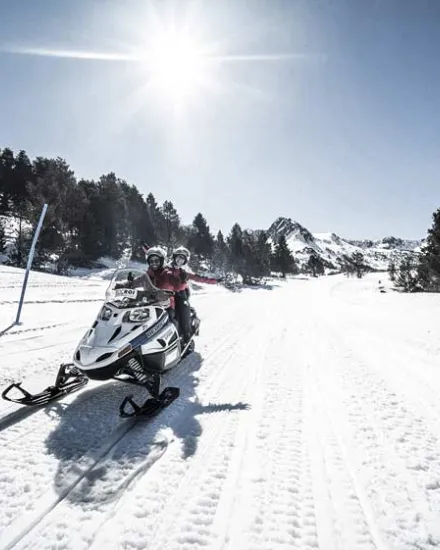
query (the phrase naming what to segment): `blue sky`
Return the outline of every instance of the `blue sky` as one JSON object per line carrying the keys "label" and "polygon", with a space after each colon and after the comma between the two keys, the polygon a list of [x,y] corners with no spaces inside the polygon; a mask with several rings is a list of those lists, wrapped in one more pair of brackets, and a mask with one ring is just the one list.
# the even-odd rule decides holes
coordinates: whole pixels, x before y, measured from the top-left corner
{"label": "blue sky", "polygon": [[[436,0],[333,0],[329,1],[263,0],[213,0],[205,2],[129,0],[119,1],[0,0],[0,148],[25,149],[30,156],[61,156],[67,160],[78,177],[95,178],[112,171],[145,193],[152,191],[160,202],[171,198],[186,223],[201,210],[213,230],[228,231],[236,220],[244,227],[267,228],[277,216],[291,217],[315,232],[332,231],[346,238],[376,238],[392,234],[406,238],[423,237],[431,223],[431,213],[440,206],[440,1]],[[208,88],[190,82],[191,94],[176,112],[175,97],[169,89],[147,86],[152,77],[144,62],[126,60],[78,59],[40,53],[67,51],[125,55],[148,50],[150,38],[173,25],[178,32],[184,27],[208,56],[196,77],[210,81]]]}

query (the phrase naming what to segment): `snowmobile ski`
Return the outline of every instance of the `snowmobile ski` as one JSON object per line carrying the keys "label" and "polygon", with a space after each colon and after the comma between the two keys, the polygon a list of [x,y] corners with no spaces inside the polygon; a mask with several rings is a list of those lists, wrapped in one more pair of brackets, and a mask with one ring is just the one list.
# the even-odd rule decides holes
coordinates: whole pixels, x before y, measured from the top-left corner
{"label": "snowmobile ski", "polygon": [[[176,387],[166,387],[157,398],[149,398],[140,407],[133,399],[133,395],[126,396],[120,406],[120,416],[124,418],[139,416],[151,417],[163,409],[167,407],[180,396],[180,390]],[[132,410],[127,410],[127,404],[129,404]]]}
{"label": "snowmobile ski", "polygon": [[[76,367],[72,364],[63,364],[60,368],[54,385],[48,387],[40,393],[32,394],[21,387],[21,382],[10,384],[2,393],[3,399],[23,405],[32,406],[44,405],[68,394],[79,390],[88,383],[88,378]],[[8,395],[14,389],[22,393],[22,397],[12,397]]]}

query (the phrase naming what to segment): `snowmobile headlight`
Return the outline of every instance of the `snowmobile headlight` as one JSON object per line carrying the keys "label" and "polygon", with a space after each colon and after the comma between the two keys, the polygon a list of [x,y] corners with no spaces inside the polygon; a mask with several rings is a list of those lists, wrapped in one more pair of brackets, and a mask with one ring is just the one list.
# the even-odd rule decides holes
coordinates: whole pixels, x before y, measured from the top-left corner
{"label": "snowmobile headlight", "polygon": [[104,306],[101,312],[100,318],[105,321],[108,321],[112,315],[112,309],[106,306]]}
{"label": "snowmobile headlight", "polygon": [[124,321],[134,322],[139,323],[141,323],[145,321],[149,318],[149,310],[146,308],[136,308],[138,309],[134,309],[127,313],[124,317]]}

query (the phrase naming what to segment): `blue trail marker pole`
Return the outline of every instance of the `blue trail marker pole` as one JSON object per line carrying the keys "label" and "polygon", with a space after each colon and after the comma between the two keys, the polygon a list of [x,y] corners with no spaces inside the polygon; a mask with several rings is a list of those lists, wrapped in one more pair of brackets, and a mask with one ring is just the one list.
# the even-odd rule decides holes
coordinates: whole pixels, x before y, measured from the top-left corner
{"label": "blue trail marker pole", "polygon": [[19,324],[20,317],[24,299],[24,297],[28,280],[29,274],[32,264],[35,251],[35,247],[42,227],[43,222],[47,209],[48,205],[44,204],[37,227],[35,231],[29,254],[27,264],[25,276],[20,299],[16,319],[14,324]]}

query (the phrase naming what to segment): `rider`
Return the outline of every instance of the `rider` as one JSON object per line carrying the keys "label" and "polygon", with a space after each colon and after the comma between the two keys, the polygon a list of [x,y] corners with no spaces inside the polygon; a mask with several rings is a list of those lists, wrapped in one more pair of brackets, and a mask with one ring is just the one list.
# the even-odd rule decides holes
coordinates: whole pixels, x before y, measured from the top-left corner
{"label": "rider", "polygon": [[210,278],[201,276],[194,273],[190,273],[182,268],[189,263],[190,257],[190,253],[188,249],[182,246],[180,246],[173,250],[172,259],[170,266],[174,273],[178,276],[185,288],[188,299],[190,294],[188,283],[188,280],[210,284],[215,284],[221,281],[221,279]]}
{"label": "rider", "polygon": [[184,345],[189,341],[192,335],[191,330],[191,312],[188,304],[183,303],[180,297],[185,290],[185,284],[174,270],[165,265],[166,253],[162,247],[159,246],[146,249],[146,258],[148,266],[147,273],[153,285],[160,289],[165,290],[173,291],[174,293],[170,300],[170,307],[168,311],[171,320],[180,330]]}
{"label": "rider", "polygon": [[[180,281],[181,286],[180,291],[176,293],[176,310],[179,315],[179,321],[185,338],[189,339],[192,333],[191,326],[191,308],[189,304],[190,288],[189,290],[188,280],[192,280],[210,284],[215,284],[220,281],[213,278],[203,277],[196,274],[190,273],[182,268],[189,263],[190,253],[188,249],[182,246],[180,246],[173,250],[172,259],[170,266],[174,278]],[[197,332],[200,322],[195,315],[195,325],[194,330]]]}
{"label": "rider", "polygon": [[189,279],[201,282],[212,284],[219,282],[219,280],[201,276],[187,272],[182,267],[188,263],[190,256],[189,250],[181,246],[175,249],[173,252],[171,265],[167,266],[164,265],[166,255],[165,250],[161,247],[155,247],[149,248],[147,244],[143,244],[143,247],[149,267],[147,272],[153,284],[157,287],[164,290],[171,290],[175,292],[171,304],[170,317],[174,323],[178,322],[183,340],[185,345],[191,339],[192,331],[196,332],[200,323],[193,309],[194,317],[194,328],[191,327],[191,308],[188,301],[190,293],[188,283]]}

